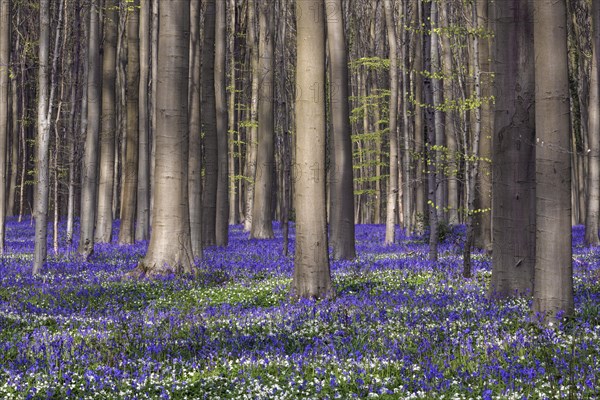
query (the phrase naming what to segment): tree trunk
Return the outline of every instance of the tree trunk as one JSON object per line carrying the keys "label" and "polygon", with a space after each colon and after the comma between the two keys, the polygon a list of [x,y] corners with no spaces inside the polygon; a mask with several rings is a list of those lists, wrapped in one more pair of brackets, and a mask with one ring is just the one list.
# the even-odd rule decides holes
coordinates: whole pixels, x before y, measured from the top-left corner
{"label": "tree trunk", "polygon": [[438,23],[438,7],[440,4],[435,1],[431,3],[431,42],[430,46],[431,62],[431,70],[432,75],[431,82],[433,105],[435,139],[435,143],[429,142],[434,145],[433,152],[433,158],[428,161],[434,162],[435,178],[435,198],[434,202],[437,215],[437,223],[447,220],[445,211],[447,204],[447,197],[444,190],[445,186],[444,181],[445,175],[442,149],[445,144],[445,129],[441,107],[443,102],[443,93],[442,80],[438,78],[441,71],[439,44]]}
{"label": "tree trunk", "polygon": [[150,0],[142,0],[140,11],[139,43],[140,63],[139,100],[139,146],[137,200],[136,205],[136,219],[135,238],[137,241],[148,240],[149,236],[149,224],[150,206],[149,202],[150,190],[150,145],[149,126],[150,122],[149,117],[149,98],[148,94],[149,80],[150,40]]}
{"label": "tree trunk", "polygon": [[331,115],[333,127],[331,138],[331,147],[332,151],[330,155],[332,165],[333,177],[330,188],[330,238],[334,259],[352,259],[356,257],[355,244],[354,205],[351,131],[348,88],[349,80],[347,46],[344,27],[343,10],[341,0],[336,0],[333,4],[335,12],[335,18],[327,18],[327,32],[329,44],[329,51],[331,78],[330,82]]}
{"label": "tree trunk", "polygon": [[12,75],[11,82],[12,112],[12,117],[10,148],[11,153],[10,160],[11,167],[10,174],[9,191],[7,203],[7,216],[13,216],[15,211],[15,199],[17,183],[18,169],[18,155],[19,145],[18,140],[19,134],[18,111],[18,91],[16,74]]}
{"label": "tree trunk", "polygon": [[236,136],[238,132],[236,125],[236,101],[238,97],[236,91],[237,91],[236,62],[236,17],[236,0],[228,0],[228,5],[230,14],[229,21],[228,43],[229,63],[229,76],[228,123],[228,158],[229,180],[229,224],[234,225],[239,223],[238,197],[239,193],[236,189],[236,178],[239,173],[236,167]]}
{"label": "tree trunk", "polygon": [[430,3],[423,3],[423,18],[425,31],[423,45],[424,60],[423,67],[428,73],[423,80],[423,86],[424,102],[427,106],[425,113],[425,125],[427,144],[426,158],[428,167],[427,172],[428,204],[429,246],[429,259],[433,261],[438,259],[438,215],[436,199],[437,187],[438,180],[437,175],[437,166],[435,161],[437,157],[437,152],[435,148],[436,142],[436,131],[435,117],[433,84],[431,76],[433,72],[432,67],[432,43],[430,31],[431,31],[431,18],[433,14],[430,9],[435,6]]}
{"label": "tree trunk", "polygon": [[391,0],[384,0],[384,6],[386,26],[389,45],[390,69],[389,68],[390,88],[389,121],[389,177],[387,187],[387,198],[386,217],[385,244],[388,245],[395,243],[395,232],[398,198],[398,172],[399,168],[398,157],[398,141],[397,122],[398,100],[398,71],[397,40],[394,16],[394,11]]}
{"label": "tree trunk", "polygon": [[535,75],[543,78],[536,81],[535,104],[537,147],[536,152],[536,221],[537,225],[535,274],[533,312],[548,322],[574,313],[572,262],[571,206],[570,113],[567,44],[566,5],[564,0],[537,0],[535,4],[534,20],[535,56]]}
{"label": "tree trunk", "polygon": [[225,0],[219,0],[216,2],[215,39],[215,57],[214,68],[216,119],[217,153],[217,179],[215,229],[215,244],[218,246],[227,246],[228,242],[229,226],[229,198],[228,143],[228,134],[226,80],[227,26],[226,17],[226,4]]}
{"label": "tree trunk", "polygon": [[184,273],[188,274],[193,272],[193,257],[191,247],[187,178],[188,172],[188,116],[189,30],[190,12],[188,3],[178,0],[161,0],[159,6],[161,34],[158,39],[158,75],[162,78],[157,82],[156,103],[157,116],[156,135],[156,161],[152,226],[149,246],[146,256],[129,275],[138,278],[159,276],[172,273]]}
{"label": "tree trunk", "polygon": [[535,161],[534,72],[532,19],[532,1],[512,0],[495,3],[493,19],[495,26],[495,87],[496,109],[494,119],[493,154],[492,170],[493,174],[493,252],[490,294],[494,297],[503,297],[531,293],[533,288],[535,253]]}
{"label": "tree trunk", "polygon": [[125,160],[122,171],[123,177],[121,219],[118,242],[122,244],[132,244],[135,240],[135,229],[136,203],[138,180],[139,136],[139,85],[140,79],[139,75],[140,69],[139,36],[139,0],[135,0],[128,8],[127,14],[127,81],[127,118],[125,140]]}
{"label": "tree trunk", "polygon": [[[414,145],[414,151],[416,155],[415,166],[415,210],[416,216],[420,223],[417,223],[415,227],[415,233],[420,234],[424,232],[426,218],[426,214],[425,178],[423,173],[425,167],[424,160],[426,156],[424,148],[425,139],[424,134],[424,121],[423,110],[421,106],[423,99],[423,80],[421,75],[423,68],[423,35],[416,35],[415,43],[414,70],[413,75],[415,104],[414,113],[414,132],[415,136]],[[423,20],[422,11],[423,5],[421,0],[414,0],[413,7],[415,18],[415,29],[420,29]]]}
{"label": "tree trunk", "polygon": [[[447,150],[447,167],[448,207],[448,224],[454,225],[459,223],[459,217],[458,213],[459,205],[459,187],[458,174],[459,164],[456,137],[454,126],[455,126],[456,111],[450,107],[446,107],[444,126]],[[452,51],[450,41],[449,32],[446,32],[441,35],[442,47],[443,96],[445,104],[452,104],[454,97],[454,83],[452,59]],[[451,22],[449,16],[452,5],[447,2],[445,3],[439,3],[440,19],[439,17],[441,27],[447,29],[451,27]]]}
{"label": "tree trunk", "polygon": [[90,28],[88,54],[88,59],[87,130],[84,153],[84,165],[81,203],[80,236],[78,251],[85,261],[94,251],[94,228],[96,208],[97,170],[98,152],[97,152],[101,112],[101,104],[100,100],[102,79],[100,69],[102,59],[100,45],[99,7],[97,0],[92,2],[90,13]]}
{"label": "tree trunk", "polygon": [[[492,250],[492,226],[491,222],[492,194],[492,168],[491,163],[492,155],[493,117],[492,91],[493,85],[493,75],[490,66],[490,39],[485,35],[479,42],[479,58],[481,93],[482,98],[481,109],[481,133],[479,145],[478,195],[476,199],[476,208],[478,209],[477,222],[476,246],[483,249],[490,254]],[[489,28],[488,19],[488,0],[477,0],[477,6],[478,24],[484,32],[488,32]]]}
{"label": "tree trunk", "polygon": [[203,208],[202,221],[203,225],[202,238],[204,245],[211,246],[216,244],[216,223],[219,158],[218,157],[218,142],[215,89],[215,4],[217,0],[207,0],[206,5],[202,54],[203,59],[201,72],[202,86],[202,128],[204,135],[205,173],[205,184],[203,188]]}
{"label": "tree trunk", "polygon": [[100,160],[98,194],[98,206],[95,235],[95,240],[100,243],[110,243],[112,239],[113,212],[112,214],[115,151],[116,117],[115,111],[116,101],[115,85],[116,81],[116,54],[118,13],[115,0],[107,0],[104,18],[104,31],[102,85],[102,111],[100,145]]}
{"label": "tree trunk", "polygon": [[[6,194],[7,141],[10,127],[9,120],[9,76],[10,54],[10,13],[11,5],[9,0],[0,0],[0,254],[4,254],[5,238],[6,205],[7,203]],[[15,120],[12,124],[16,124]]]}
{"label": "tree trunk", "polygon": [[200,103],[201,99],[201,63],[200,2],[191,1],[190,6],[190,60],[189,99],[190,103],[189,126],[189,161],[188,165],[189,173],[188,185],[189,189],[189,209],[192,249],[194,257],[202,258],[202,152]]}
{"label": "tree trunk", "polygon": [[244,218],[244,230],[250,232],[252,224],[253,200],[255,187],[254,183],[257,167],[257,156],[258,124],[257,120],[258,108],[259,86],[259,51],[257,43],[255,26],[256,22],[255,0],[248,0],[248,42],[251,54],[251,84],[250,125],[249,134],[246,138],[246,198]]}
{"label": "tree trunk", "polygon": [[324,0],[297,0],[296,5],[297,39],[296,110],[296,161],[298,168],[295,181],[296,237],[294,269],[292,287],[295,296],[305,298],[321,298],[329,296],[332,290],[328,255],[325,179],[326,118],[325,109],[325,36]]}
{"label": "tree trunk", "polygon": [[50,22],[50,7],[49,0],[40,0],[40,28],[38,62],[38,96],[37,119],[37,156],[36,160],[37,182],[34,208],[35,212],[35,237],[34,260],[32,272],[35,275],[40,274],[47,257],[47,224],[48,212],[49,170],[48,160],[49,150],[50,122],[48,113],[49,105],[48,80],[50,36],[49,26]]}
{"label": "tree trunk", "polygon": [[254,189],[252,219],[250,238],[267,239],[273,238],[271,197],[273,184],[272,180],[274,167],[274,116],[273,111],[274,93],[274,50],[273,17],[274,11],[270,9],[272,5],[267,2],[262,2],[259,9],[259,74],[258,131],[257,164],[254,182]]}
{"label": "tree trunk", "polygon": [[590,80],[589,98],[588,107],[588,154],[587,192],[585,230],[585,242],[589,245],[600,246],[599,229],[600,205],[600,98],[599,94],[600,86],[600,77],[598,65],[600,38],[600,1],[592,2],[592,50]]}

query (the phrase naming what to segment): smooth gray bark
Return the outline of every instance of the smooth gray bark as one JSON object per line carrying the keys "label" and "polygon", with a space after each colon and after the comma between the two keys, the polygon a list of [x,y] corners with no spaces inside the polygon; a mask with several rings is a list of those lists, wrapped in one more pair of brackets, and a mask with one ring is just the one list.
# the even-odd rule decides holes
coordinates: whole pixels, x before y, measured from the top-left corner
{"label": "smooth gray bark", "polygon": [[[330,189],[330,216],[329,235],[334,259],[352,259],[356,257],[355,245],[354,204],[351,129],[350,125],[349,82],[347,43],[345,35],[343,12],[341,0],[336,0],[333,4],[336,12],[334,18],[327,18],[327,35],[329,43],[329,53],[331,77],[330,76],[331,88],[330,93],[332,126],[331,141],[331,168],[333,172]],[[285,182],[288,177],[283,177]]]}
{"label": "smooth gray bark", "polygon": [[5,234],[6,207],[7,202],[6,179],[7,173],[6,169],[7,163],[7,146],[10,128],[9,119],[9,74],[10,52],[10,11],[11,5],[9,0],[1,0],[0,3],[0,254],[4,254]]}
{"label": "smooth gray bark", "polygon": [[113,215],[112,211],[115,151],[116,119],[116,94],[115,90],[116,78],[116,54],[118,14],[115,0],[107,0],[104,18],[104,30],[102,78],[102,109],[99,158],[99,165],[98,200],[96,221],[95,240],[100,243],[110,243],[112,239],[112,231]]}
{"label": "smooth gray bark", "polygon": [[193,259],[190,236],[188,193],[187,177],[188,173],[188,121],[189,27],[190,16],[188,3],[180,0],[161,0],[159,6],[161,34],[158,39],[158,77],[156,99],[157,122],[156,129],[156,159],[152,224],[149,247],[146,255],[129,275],[136,278],[150,278],[171,273],[184,273],[188,274],[193,272]]}
{"label": "smooth gray bark", "polygon": [[571,207],[570,116],[566,8],[565,0],[536,0],[534,13],[535,67],[535,75],[543,78],[536,80],[535,102],[536,142],[535,174],[536,182],[536,252],[533,311],[548,322],[570,315],[574,312],[572,254]]}
{"label": "smooth gray bark", "polygon": [[274,36],[273,32],[274,18],[274,12],[267,1],[259,5],[259,44],[258,48],[259,58],[259,71],[258,131],[257,164],[254,180],[254,187],[252,221],[250,233],[250,238],[267,239],[273,238],[272,217],[272,210],[271,203],[272,199],[274,160],[274,110],[273,106],[274,98]]}
{"label": "smooth gray bark", "polygon": [[296,7],[297,41],[296,108],[296,165],[298,173],[294,182],[294,201],[296,213],[296,236],[294,268],[292,285],[294,296],[304,298],[321,298],[329,296],[332,290],[329,264],[326,209],[325,174],[326,124],[325,101],[325,37],[324,0],[297,0]]}

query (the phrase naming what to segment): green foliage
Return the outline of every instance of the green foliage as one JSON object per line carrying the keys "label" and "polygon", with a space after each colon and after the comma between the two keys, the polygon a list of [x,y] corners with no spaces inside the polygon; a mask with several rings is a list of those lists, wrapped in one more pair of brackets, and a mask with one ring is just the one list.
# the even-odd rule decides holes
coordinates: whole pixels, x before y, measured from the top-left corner
{"label": "green foliage", "polygon": [[390,66],[390,60],[378,57],[362,57],[357,59],[350,62],[349,65],[350,69],[356,71],[362,67],[367,70],[376,71],[384,71],[389,70]]}

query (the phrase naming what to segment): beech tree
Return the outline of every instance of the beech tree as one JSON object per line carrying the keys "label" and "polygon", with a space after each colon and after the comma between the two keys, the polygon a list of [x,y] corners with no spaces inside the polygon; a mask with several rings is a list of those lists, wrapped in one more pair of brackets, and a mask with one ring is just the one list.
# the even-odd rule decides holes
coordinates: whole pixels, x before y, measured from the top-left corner
{"label": "beech tree", "polygon": [[535,170],[536,190],[536,253],[533,310],[548,321],[558,318],[560,312],[566,317],[574,312],[571,227],[570,101],[569,96],[566,7],[565,0],[535,0],[534,26],[535,72],[540,79],[536,80],[535,100],[536,144]]}
{"label": "beech tree", "polygon": [[160,33],[158,39],[158,75],[162,78],[157,81],[156,104],[157,117],[156,134],[156,162],[154,178],[154,199],[152,211],[152,226],[149,247],[146,255],[129,275],[136,278],[146,277],[150,278],[171,273],[193,273],[193,258],[190,233],[188,193],[188,122],[189,30],[190,16],[188,3],[178,0],[160,0],[159,8]]}
{"label": "beech tree", "polygon": [[6,169],[7,161],[7,146],[9,134],[9,73],[10,51],[10,7],[11,5],[9,0],[1,0],[0,3],[0,254],[4,253],[6,208],[7,201],[6,197],[7,193],[6,179],[7,173]]}
{"label": "beech tree", "polygon": [[97,182],[98,145],[101,111],[101,88],[102,80],[101,71],[102,54],[101,56],[100,36],[101,28],[99,18],[99,4],[97,0],[92,0],[90,14],[88,58],[87,103],[87,130],[86,134],[83,167],[83,181],[81,195],[80,235],[78,251],[85,261],[94,251],[94,237],[96,208]]}
{"label": "beech tree", "polygon": [[328,253],[325,181],[326,118],[325,107],[325,17],[324,0],[298,0],[296,3],[297,49],[296,98],[295,110],[296,128],[296,176],[294,182],[294,200],[296,215],[296,238],[293,280],[292,285],[295,296],[307,298],[319,298],[326,297],[332,292]]}
{"label": "beech tree", "polygon": [[327,38],[329,43],[331,120],[332,126],[330,151],[331,167],[333,174],[330,187],[330,213],[329,236],[334,259],[352,259],[356,256],[355,245],[354,206],[351,131],[350,121],[349,98],[349,79],[347,45],[345,31],[344,11],[341,0],[327,3],[333,6],[334,13],[327,18]]}
{"label": "beech tree", "polygon": [[257,163],[254,181],[254,187],[252,221],[250,237],[262,239],[273,238],[271,201],[272,197],[274,160],[274,116],[273,111],[274,93],[274,39],[273,35],[274,13],[272,6],[269,2],[262,2],[259,7],[259,44],[258,48],[259,58],[259,78],[258,127]]}
{"label": "beech tree", "polygon": [[121,222],[118,240],[120,244],[132,244],[135,240],[135,216],[138,179],[139,129],[139,72],[140,65],[139,50],[139,0],[128,0],[127,19],[127,99],[125,145],[125,158],[123,168],[123,183],[121,201]]}
{"label": "beech tree", "polygon": [[109,0],[105,3],[106,7],[104,18],[104,30],[102,80],[102,112],[99,156],[100,160],[97,210],[95,234],[95,240],[100,243],[111,243],[113,230],[113,216],[112,211],[115,153],[116,118],[116,94],[115,90],[116,78],[116,55],[118,14],[115,0]]}
{"label": "beech tree", "polygon": [[496,3],[492,10],[492,18],[495,34],[494,56],[495,82],[495,103],[492,170],[494,179],[492,216],[493,222],[493,240],[491,290],[492,296],[504,297],[519,294],[532,294],[533,288],[535,253],[535,134],[534,99],[535,93],[533,47],[533,1],[508,0]]}

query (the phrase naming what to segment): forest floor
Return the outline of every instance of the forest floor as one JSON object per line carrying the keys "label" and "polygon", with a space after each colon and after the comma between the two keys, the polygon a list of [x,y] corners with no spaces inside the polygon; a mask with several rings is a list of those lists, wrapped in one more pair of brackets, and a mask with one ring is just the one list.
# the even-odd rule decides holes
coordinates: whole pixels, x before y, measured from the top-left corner
{"label": "forest floor", "polygon": [[[50,249],[49,263],[40,277],[31,277],[33,228],[29,220],[19,223],[10,218],[7,227],[7,249],[0,266],[0,399],[89,399],[331,399],[371,398],[392,399],[516,399],[597,398],[600,387],[600,248],[589,249],[582,245],[583,228],[574,228],[575,317],[562,325],[543,329],[531,318],[527,298],[490,302],[486,296],[491,273],[490,258],[476,252],[473,279],[462,279],[461,247],[465,228],[458,227],[448,234],[440,248],[440,262],[427,262],[427,247],[423,238],[402,236],[395,246],[383,246],[384,226],[357,226],[357,260],[331,263],[336,295],[323,301],[295,301],[289,296],[294,257],[283,257],[281,231],[274,240],[249,240],[239,225],[232,228],[229,248],[206,248],[198,277],[135,282],[121,279],[145,252],[146,242],[131,246],[99,245],[88,263],[77,261],[73,248],[61,247],[57,255]],[[59,234],[64,244],[64,225]]]}

